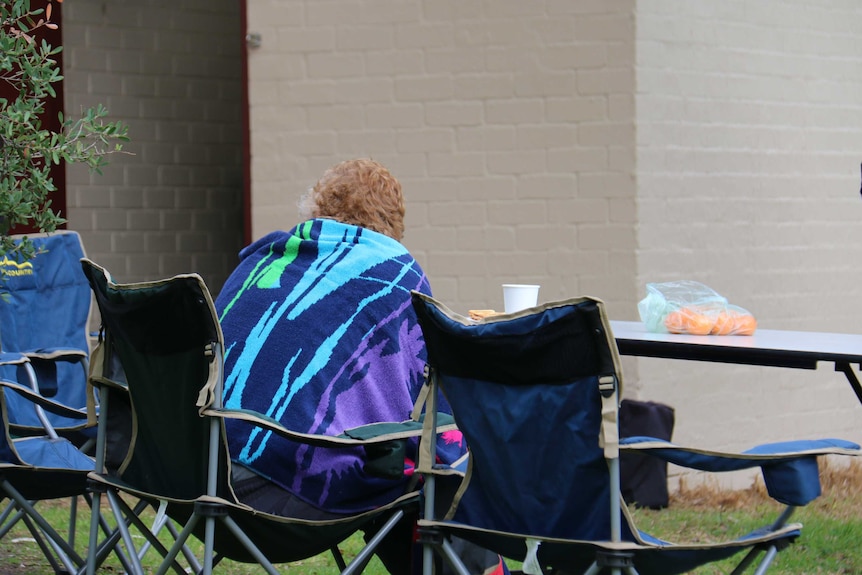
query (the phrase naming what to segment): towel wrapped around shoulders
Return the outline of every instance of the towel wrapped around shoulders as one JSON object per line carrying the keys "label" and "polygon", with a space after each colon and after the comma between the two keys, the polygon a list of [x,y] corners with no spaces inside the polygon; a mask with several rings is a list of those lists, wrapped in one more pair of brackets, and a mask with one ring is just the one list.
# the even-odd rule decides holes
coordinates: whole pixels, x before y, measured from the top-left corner
{"label": "towel wrapped around shoulders", "polygon": [[[353,427],[379,421],[401,421],[408,418],[422,383],[426,356],[422,334],[411,305],[411,289],[430,294],[430,287],[422,269],[401,243],[380,233],[327,219],[314,219],[302,223],[289,232],[273,232],[245,248],[240,254],[241,261],[218,296],[216,304],[225,338],[225,407],[252,409],[277,419],[288,428],[302,432],[334,435]],[[322,510],[348,513],[372,508],[400,496],[411,471],[415,445],[409,446],[404,475],[398,479],[373,476],[364,470],[364,450],[314,448],[285,440],[241,422],[228,421],[227,434],[233,459]],[[457,459],[466,449],[457,431],[439,441],[440,457],[444,461]]]}

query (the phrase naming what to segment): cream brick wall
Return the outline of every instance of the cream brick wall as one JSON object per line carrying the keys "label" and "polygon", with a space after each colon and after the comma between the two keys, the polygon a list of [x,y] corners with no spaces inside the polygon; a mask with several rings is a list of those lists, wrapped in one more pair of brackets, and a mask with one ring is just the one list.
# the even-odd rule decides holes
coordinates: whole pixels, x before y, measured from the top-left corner
{"label": "cream brick wall", "polygon": [[90,174],[78,165],[67,170],[68,227],[81,233],[89,257],[108,268],[119,281],[153,280],[178,273],[199,272],[216,293],[235,264],[242,241],[241,196],[242,192],[240,47],[239,6],[233,1],[178,0],[77,0],[62,4],[66,108],[70,115],[101,102],[110,112],[109,120],[121,120],[129,125],[130,142],[124,148],[135,155],[112,156],[102,176]]}
{"label": "cream brick wall", "polygon": [[[862,198],[858,195],[862,143],[862,3],[837,0],[819,2],[686,0],[650,0],[637,2],[637,283],[641,298],[646,281],[700,280],[756,314],[761,327],[856,332],[862,330],[859,262],[862,257]],[[841,375],[826,369],[815,372],[640,360],[638,374],[643,396],[666,401],[677,408],[677,439],[707,446],[741,449],[751,440],[815,436],[839,436],[861,440],[862,408]]]}
{"label": "cream brick wall", "polygon": [[402,1],[250,0],[248,4],[249,31],[262,35],[262,46],[249,54],[252,171],[253,237],[295,225],[297,197],[331,164],[350,157],[371,156],[385,163],[404,184],[408,210],[405,243],[424,267],[436,296],[463,313],[472,308],[502,307],[502,282],[541,283],[540,299],[549,300],[585,293],[601,296],[618,315],[634,310],[635,190],[634,167],[634,1],[549,1],[536,4],[519,0]]}

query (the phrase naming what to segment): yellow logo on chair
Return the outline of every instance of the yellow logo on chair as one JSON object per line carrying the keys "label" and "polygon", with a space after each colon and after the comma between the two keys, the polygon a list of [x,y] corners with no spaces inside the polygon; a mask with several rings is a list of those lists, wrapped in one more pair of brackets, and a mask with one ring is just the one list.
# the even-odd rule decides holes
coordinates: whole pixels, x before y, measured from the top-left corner
{"label": "yellow logo on chair", "polygon": [[2,274],[8,277],[32,275],[33,273],[33,265],[29,262],[22,262],[20,263],[9,259],[8,257],[4,256],[2,260],[0,260],[0,267],[4,268]]}

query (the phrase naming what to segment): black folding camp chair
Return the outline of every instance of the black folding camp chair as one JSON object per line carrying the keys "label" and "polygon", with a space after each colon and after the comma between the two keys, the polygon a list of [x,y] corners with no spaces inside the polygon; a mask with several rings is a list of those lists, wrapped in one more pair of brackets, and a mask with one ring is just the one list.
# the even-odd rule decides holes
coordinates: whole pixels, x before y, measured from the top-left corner
{"label": "black folding camp chair", "polygon": [[[765,572],[775,555],[801,534],[802,525],[787,522],[794,507],[804,505],[820,494],[817,456],[827,454],[859,455],[859,445],[836,439],[792,442],[760,446],[738,455],[680,448],[666,441],[637,437],[619,441],[617,418],[622,377],[616,344],[601,301],[591,298],[575,298],[476,322],[460,316],[428,296],[414,292],[413,301],[426,342],[432,387],[443,391],[469,447],[469,465],[447,514],[435,515],[435,474],[432,442],[418,469],[427,475],[425,517],[419,523],[425,547],[424,568],[431,575],[435,550],[451,563],[458,573],[466,574],[447,542],[453,533],[508,557],[524,561],[524,573],[673,575],[747,551],[734,573],[738,574],[759,558],[756,574]],[[619,448],[660,456],[677,464],[709,471],[726,471],[760,466],[769,495],[788,506],[784,513],[758,530],[721,543],[670,543],[638,530],[627,510],[620,489]],[[429,431],[433,430],[433,417],[425,416]]]}
{"label": "black folding camp chair", "polygon": [[[221,559],[260,564],[270,574],[278,573],[274,565],[306,558],[337,548],[337,544],[371,521],[383,518],[385,524],[349,565],[339,564],[345,573],[358,573],[365,567],[379,541],[401,519],[407,506],[418,506],[418,492],[410,492],[381,508],[336,520],[314,521],[264,514],[238,501],[231,486],[230,465],[223,418],[239,417],[289,439],[331,448],[379,445],[421,433],[421,424],[408,422],[390,429],[385,423],[372,427],[369,439],[358,438],[362,433],[332,437],[293,433],[271,419],[253,412],[224,410],[221,406],[223,338],[210,294],[198,274],[180,275],[161,281],[133,284],[116,284],[106,270],[86,259],[81,263],[94,291],[103,322],[101,340],[93,359],[91,382],[100,389],[101,403],[97,441],[97,472],[90,475],[94,488],[94,518],[102,496],[107,497],[115,516],[126,516],[129,525],[119,524],[131,561],[136,560],[129,528],[133,527],[164,557],[156,573],[172,569],[184,573],[177,556],[191,534],[204,543],[203,562],[189,566],[193,572],[208,574]],[[121,492],[162,507],[168,516],[184,526],[169,550],[151,535],[133,510],[125,509]],[[129,434],[128,449],[111,450],[110,438]],[[92,575],[107,549],[91,551],[88,572]],[[114,416],[115,398],[120,398],[129,416]],[[103,465],[113,457],[117,472],[107,474]],[[132,572],[143,573],[140,563]]]}

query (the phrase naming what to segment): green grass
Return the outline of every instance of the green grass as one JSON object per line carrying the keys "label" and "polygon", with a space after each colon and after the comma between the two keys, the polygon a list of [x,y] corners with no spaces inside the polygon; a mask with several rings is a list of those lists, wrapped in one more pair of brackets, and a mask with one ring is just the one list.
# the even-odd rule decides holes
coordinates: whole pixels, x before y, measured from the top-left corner
{"label": "green grass", "polygon": [[[862,547],[858,539],[862,531],[862,465],[852,465],[846,468],[825,467],[822,474],[824,493],[819,499],[796,512],[792,519],[805,525],[800,539],[779,555],[769,572],[773,575],[845,575],[862,573]],[[761,484],[747,490],[728,492],[706,487],[683,489],[672,495],[670,508],[658,511],[639,509],[633,511],[637,526],[648,533],[673,541],[708,541],[739,536],[763,525],[766,517],[775,517],[782,508],[766,496]],[[0,575],[43,575],[51,571],[23,526],[18,526],[0,541]],[[297,575],[320,575],[338,573],[334,563],[328,553],[281,567],[282,572]],[[54,525],[66,525],[68,517],[68,505],[63,502],[43,502],[38,506]],[[252,565],[224,561],[215,571],[224,575],[260,575],[263,570]],[[729,574],[736,562],[728,561],[694,571],[697,575]],[[357,535],[345,541],[340,547],[347,558],[356,553],[362,544],[361,537]],[[79,520],[77,546],[81,550],[87,534],[89,514],[82,510]],[[112,557],[98,573],[121,573],[118,562]],[[375,558],[365,573],[369,575],[385,575],[386,571]],[[147,565],[155,565],[156,554],[151,552]],[[201,545],[195,541],[192,548],[200,557]]]}
{"label": "green grass", "polygon": [[[854,462],[849,467],[822,465],[821,476],[824,492],[822,496],[805,507],[797,509],[789,521],[803,523],[802,536],[787,549],[779,553],[768,573],[772,575],[845,575],[862,573],[862,548],[859,544],[859,537],[862,532],[862,466]],[[759,482],[749,489],[731,492],[717,490],[708,486],[690,489],[682,489],[671,497],[670,508],[658,511],[637,508],[633,513],[638,529],[673,542],[694,541],[720,541],[740,536],[766,524],[769,518],[777,517],[783,507],[768,497],[762,484]],[[693,571],[698,575],[728,574],[737,563],[731,559]]]}
{"label": "green grass", "polygon": [[[50,567],[26,528],[19,522],[0,542],[0,575],[43,575],[52,573]],[[278,566],[282,572],[294,575],[324,575],[338,572],[331,554],[327,553],[299,561]],[[36,507],[56,529],[63,534],[68,529],[69,507],[67,500],[40,502]],[[225,575],[260,575],[266,572],[256,565],[224,560],[214,570]],[[76,549],[83,557],[86,553],[86,543],[88,536],[90,512],[81,502],[76,532]],[[348,562],[363,546],[362,536],[358,534],[342,542],[338,547]],[[116,557],[110,556],[97,573],[103,574],[122,573],[122,568]],[[364,572],[368,575],[386,575],[387,571],[375,556]],[[160,556],[150,549],[143,562],[144,566],[154,573]],[[200,561],[203,555],[203,545],[192,537],[189,546]],[[148,510],[144,514],[147,523],[151,524],[154,513]],[[169,546],[170,537],[166,535],[159,538]],[[144,542],[142,537],[133,535],[140,543]],[[111,514],[104,506],[103,513]]]}

